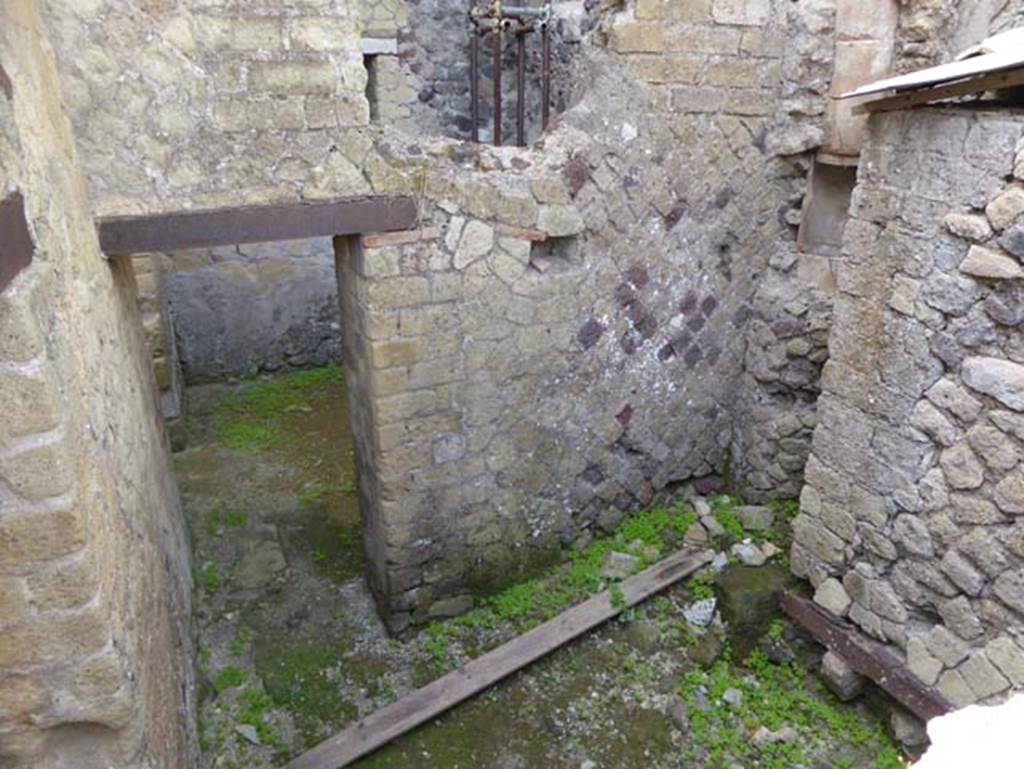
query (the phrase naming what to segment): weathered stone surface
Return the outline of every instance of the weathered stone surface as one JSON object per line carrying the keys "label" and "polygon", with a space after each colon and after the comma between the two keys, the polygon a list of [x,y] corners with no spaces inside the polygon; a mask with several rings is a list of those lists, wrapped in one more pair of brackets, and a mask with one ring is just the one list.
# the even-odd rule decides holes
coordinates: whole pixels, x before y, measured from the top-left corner
{"label": "weathered stone surface", "polygon": [[1014,186],[997,196],[986,208],[986,214],[995,230],[1001,231],[1013,224],[1020,215],[1024,213],[1024,189]]}
{"label": "weathered stone surface", "polygon": [[1010,570],[1003,573],[997,578],[994,587],[994,594],[1008,606],[1019,613],[1024,615],[1024,573],[1020,570]]}
{"label": "weathered stone surface", "polygon": [[602,578],[613,580],[621,580],[631,575],[641,563],[639,558],[629,554],[616,551],[610,551],[605,555],[600,572]]}
{"label": "weathered stone surface", "polygon": [[926,524],[917,516],[905,514],[896,518],[893,529],[894,538],[911,554],[924,558],[932,558],[935,554],[935,550],[931,535]]}
{"label": "weathered stone surface", "polygon": [[758,567],[764,565],[768,559],[762,550],[756,545],[750,542],[735,543],[730,550],[743,566]]}
{"label": "weathered stone surface", "polygon": [[949,411],[954,415],[967,422],[973,422],[981,412],[982,404],[959,385],[947,379],[941,379],[926,392],[926,397],[934,404]]}
{"label": "weathered stone surface", "polygon": [[984,629],[969,600],[962,596],[940,602],[936,607],[945,625],[963,640],[972,641],[983,634]]}
{"label": "weathered stone surface", "polygon": [[987,658],[983,652],[979,651],[972,654],[958,669],[968,686],[972,691],[977,699],[981,700],[1006,690],[1010,686],[1009,682]]}
{"label": "weathered stone surface", "polygon": [[966,274],[987,279],[1010,280],[1024,277],[1024,269],[1018,261],[996,250],[976,245],[972,246],[967,256],[959,267],[960,271]]}
{"label": "weathered stone surface", "polygon": [[943,664],[928,651],[925,641],[917,637],[908,639],[906,651],[908,670],[925,684],[929,686],[935,685],[943,668]]}
{"label": "weathered stone surface", "polygon": [[995,487],[993,498],[995,503],[1003,512],[1015,515],[1024,515],[1024,470],[1018,469],[1004,477]]}
{"label": "weathered stone surface", "polygon": [[942,452],[940,463],[947,482],[952,488],[969,490],[978,488],[984,482],[984,469],[974,453],[966,443],[958,443]]}
{"label": "weathered stone surface", "polygon": [[985,648],[985,655],[1014,686],[1024,685],[1024,653],[1019,646],[1006,636],[1002,636],[989,642]]}
{"label": "weathered stone surface", "polygon": [[828,578],[820,584],[814,594],[814,601],[838,616],[845,616],[852,601],[840,582],[833,578]]}
{"label": "weathered stone surface", "polygon": [[829,651],[822,657],[821,672],[827,686],[844,702],[853,700],[862,693],[867,681],[858,673],[841,657],[833,652]]}
{"label": "weathered stone surface", "polygon": [[985,577],[975,569],[973,565],[955,550],[948,550],[942,558],[941,569],[951,581],[969,595],[974,596],[980,595],[986,583]]}
{"label": "weathered stone surface", "polygon": [[963,676],[956,670],[948,670],[941,675],[937,687],[939,692],[943,697],[957,708],[965,707],[976,701],[976,696],[973,691],[967,684]]}
{"label": "weathered stone surface", "polygon": [[968,655],[968,647],[966,643],[952,633],[945,626],[937,625],[932,630],[925,640],[926,649],[947,667],[955,667]]}
{"label": "weathered stone surface", "polygon": [[770,508],[762,506],[739,506],[733,510],[739,518],[745,530],[750,531],[762,531],[770,528],[774,521],[775,517],[773,512]]}
{"label": "weathered stone surface", "polygon": [[964,382],[974,390],[991,396],[1015,411],[1024,411],[1024,366],[1007,360],[988,357],[968,358],[963,364],[962,375]]}
{"label": "weathered stone surface", "polygon": [[946,416],[929,401],[922,400],[917,403],[911,416],[911,425],[920,430],[941,445],[947,447],[952,445],[959,438],[959,430]]}
{"label": "weathered stone surface", "polygon": [[925,723],[901,708],[894,708],[890,718],[890,723],[894,737],[900,744],[910,748],[920,747],[926,744],[928,740],[928,736]]}
{"label": "weathered stone surface", "polygon": [[1015,467],[1021,460],[1021,452],[1011,439],[1000,430],[989,425],[977,425],[967,432],[967,441],[987,466],[996,471],[1008,471]]}
{"label": "weathered stone surface", "polygon": [[944,218],[944,223],[949,232],[959,237],[978,243],[985,242],[993,236],[994,232],[988,220],[984,217],[976,215],[956,214],[949,214]]}
{"label": "weathered stone surface", "polygon": [[458,244],[453,256],[453,266],[460,271],[478,259],[489,253],[494,244],[494,229],[486,223],[476,220],[470,220],[462,230]]}

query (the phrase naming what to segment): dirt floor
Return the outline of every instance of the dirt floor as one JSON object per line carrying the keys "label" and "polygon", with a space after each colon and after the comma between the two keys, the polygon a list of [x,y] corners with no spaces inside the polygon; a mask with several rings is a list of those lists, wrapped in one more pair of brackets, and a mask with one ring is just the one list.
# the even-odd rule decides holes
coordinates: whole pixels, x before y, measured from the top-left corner
{"label": "dirt floor", "polygon": [[[364,568],[349,424],[341,369],[329,368],[190,389],[189,447],[174,458],[194,544],[200,690],[198,701],[204,768],[245,769],[278,766],[332,733],[614,582],[604,574],[609,552],[628,554],[633,572],[684,544],[698,515],[688,506],[646,510],[547,573],[479,601],[473,612],[400,639],[388,638],[362,578]],[[747,532],[731,498],[709,500],[721,529],[711,543],[725,548],[744,537],[781,547],[768,564],[756,569],[731,563],[719,573],[704,572],[561,650],[355,765],[364,769],[672,769],[684,767],[838,769],[903,766],[901,756],[881,723],[889,705],[877,692],[853,705],[841,704],[811,672],[822,652],[774,615],[770,595],[787,580],[783,555],[790,505],[775,505],[770,528]],[[716,599],[714,615],[699,616]]]}

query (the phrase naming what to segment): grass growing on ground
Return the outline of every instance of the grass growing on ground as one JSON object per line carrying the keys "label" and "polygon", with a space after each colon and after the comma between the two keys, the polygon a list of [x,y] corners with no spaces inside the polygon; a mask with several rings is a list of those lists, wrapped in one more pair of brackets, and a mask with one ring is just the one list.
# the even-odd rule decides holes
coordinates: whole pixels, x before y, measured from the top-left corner
{"label": "grass growing on ground", "polygon": [[[478,607],[456,619],[430,624],[424,634],[424,649],[441,668],[448,662],[450,644],[467,630],[505,628],[521,633],[555,616],[567,608],[610,586],[600,573],[606,554],[612,551],[629,552],[638,559],[634,573],[642,570],[663,557],[698,518],[694,512],[682,506],[654,508],[636,513],[621,524],[612,535],[596,539],[581,551],[572,551],[567,567],[556,566],[537,577],[511,586],[483,600]],[[611,585],[614,600],[617,595],[622,603],[621,590],[615,591],[618,585]]]}
{"label": "grass growing on ground", "polygon": [[312,408],[312,401],[318,391],[339,386],[343,383],[343,370],[337,364],[321,368],[278,375],[258,382],[240,392],[230,394],[217,403],[212,414],[215,433],[219,441],[231,448],[243,451],[257,452],[280,445],[289,437],[288,416],[297,412],[309,412]]}
{"label": "grass growing on ground", "polygon": [[[860,710],[842,703],[816,678],[794,664],[774,665],[760,652],[753,652],[742,665],[735,664],[727,652],[709,669],[695,668],[681,678],[678,689],[687,706],[693,744],[707,754],[706,766],[715,769],[739,764],[760,769],[782,769],[807,764],[810,752],[826,745],[830,736],[836,737],[874,757],[874,769],[903,769],[906,765],[893,741],[879,724],[866,720]],[[796,730],[799,739],[780,741],[758,747],[749,739],[761,726],[776,732],[787,726]],[[730,689],[739,691],[742,697],[737,705],[725,704],[724,695]]]}

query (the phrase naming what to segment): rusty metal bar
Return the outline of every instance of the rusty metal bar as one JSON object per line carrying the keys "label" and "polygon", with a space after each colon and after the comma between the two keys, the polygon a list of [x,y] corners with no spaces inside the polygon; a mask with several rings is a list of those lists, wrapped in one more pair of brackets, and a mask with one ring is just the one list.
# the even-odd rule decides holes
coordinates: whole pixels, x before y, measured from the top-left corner
{"label": "rusty metal bar", "polygon": [[543,130],[547,130],[550,119],[551,87],[551,56],[550,33],[550,23],[546,20],[542,25],[542,124]]}
{"label": "rusty metal bar", "polygon": [[471,81],[470,88],[471,110],[471,139],[473,143],[479,143],[479,69],[480,35],[476,27],[475,14],[477,7],[477,0],[471,0],[470,7],[470,18],[473,23],[470,30],[470,73]]}
{"label": "rusty metal bar", "polygon": [[526,60],[526,34],[521,29],[517,34],[517,112],[516,116],[517,146],[526,147],[525,124]]}
{"label": "rusty metal bar", "polygon": [[502,45],[502,31],[500,23],[495,25],[492,32],[493,64],[492,78],[493,82],[494,113],[493,144],[500,147],[502,143],[502,69],[501,65]]}

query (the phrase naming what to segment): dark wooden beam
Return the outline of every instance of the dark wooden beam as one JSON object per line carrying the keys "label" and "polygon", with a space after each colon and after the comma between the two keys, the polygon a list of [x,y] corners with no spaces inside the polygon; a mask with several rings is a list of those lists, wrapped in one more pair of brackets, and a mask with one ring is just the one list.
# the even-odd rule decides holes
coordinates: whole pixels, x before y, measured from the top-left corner
{"label": "dark wooden beam", "polygon": [[1024,85],[1024,67],[1013,70],[998,72],[953,83],[920,89],[873,100],[858,105],[853,108],[853,114],[866,114],[899,110],[952,98],[998,90]]}
{"label": "dark wooden beam", "polygon": [[148,252],[162,252],[248,243],[404,230],[414,228],[417,218],[417,206],[411,197],[394,197],[315,203],[299,203],[107,218],[97,221],[101,248],[109,257]]}
{"label": "dark wooden beam", "polygon": [[34,252],[34,246],[27,222],[23,197],[20,192],[15,192],[0,201],[0,292],[2,292],[21,271],[31,263]]}
{"label": "dark wooden beam", "polygon": [[941,695],[925,685],[911,673],[897,656],[884,645],[866,636],[850,624],[810,601],[787,593],[782,599],[782,608],[789,617],[812,634],[826,647],[840,656],[856,671],[867,677],[924,721],[950,712],[953,708]]}
{"label": "dark wooden beam", "polygon": [[626,607],[635,605],[675,583],[711,562],[714,554],[710,552],[681,551],[621,583],[622,601],[616,601],[607,590],[568,610],[560,615],[366,717],[293,760],[285,769],[338,769],[370,753],[410,730],[431,720],[462,701],[488,688],[499,681],[617,615]]}

